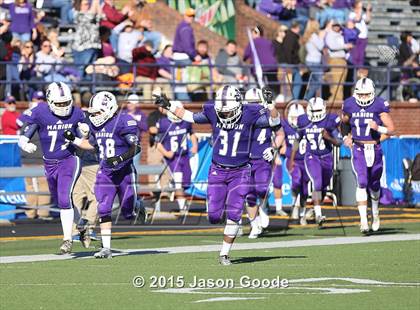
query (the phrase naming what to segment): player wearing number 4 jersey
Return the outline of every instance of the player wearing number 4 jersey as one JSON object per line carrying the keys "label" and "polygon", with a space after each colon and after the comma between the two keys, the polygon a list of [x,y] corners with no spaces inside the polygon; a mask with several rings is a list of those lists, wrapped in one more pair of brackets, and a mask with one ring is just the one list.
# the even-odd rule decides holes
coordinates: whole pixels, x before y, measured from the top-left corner
{"label": "player wearing number 4 jersey", "polygon": [[342,128],[341,128],[345,145],[351,148],[352,152],[352,166],[357,179],[356,200],[357,200],[360,217],[360,228],[362,233],[367,233],[369,229],[367,217],[367,196],[369,192],[371,198],[372,212],[372,230],[377,231],[380,225],[379,212],[378,206],[380,193],[380,180],[383,171],[382,152],[380,141],[386,139],[393,134],[394,129],[394,125],[389,113],[389,103],[378,97],[375,98],[375,89],[372,80],[364,78],[356,82],[353,96],[345,100],[343,105]]}
{"label": "player wearing number 4 jersey", "polygon": [[[99,151],[100,162],[95,185],[95,195],[98,202],[98,209],[102,240],[102,248],[99,252],[95,253],[95,258],[112,258],[111,245],[111,230],[112,224],[111,219],[112,207],[115,197],[118,196],[121,207],[121,213],[125,218],[130,219],[135,217],[134,211],[137,203],[136,184],[136,171],[133,164],[132,158],[141,151],[140,147],[138,143],[137,130],[137,121],[131,116],[124,113],[117,113],[118,107],[115,96],[111,93],[104,91],[98,93],[91,98],[89,107],[90,133],[89,139],[79,139],[74,137],[71,132],[65,131],[65,137],[73,143],[83,149],[92,149],[97,148]],[[140,214],[144,215],[144,210],[136,209]]]}
{"label": "player wearing number 4 jersey", "polygon": [[[186,210],[185,199],[183,189],[189,188],[191,181],[191,174],[190,159],[187,144],[189,136],[191,140],[191,153],[193,154],[197,153],[197,137],[192,133],[192,124],[182,120],[169,111],[164,110],[160,108],[167,117],[161,117],[156,125],[160,139],[157,148],[163,155],[172,175],[175,185],[178,205],[181,212],[185,212]],[[178,101],[173,101],[172,104],[182,107],[182,103]]]}
{"label": "player wearing number 4 jersey", "polygon": [[239,90],[231,86],[224,86],[217,91],[214,105],[205,105],[202,112],[194,113],[174,105],[163,95],[154,94],[156,104],[170,111],[180,118],[191,123],[209,123],[212,128],[213,150],[212,163],[209,171],[207,197],[208,201],[208,215],[210,223],[215,224],[222,223],[225,214],[227,219],[225,228],[223,244],[219,260],[222,265],[231,265],[228,254],[238,232],[245,199],[249,192],[249,187],[251,172],[249,152],[252,138],[253,128],[275,126],[280,123],[278,113],[273,104],[268,105],[270,116],[264,107],[252,105],[242,105],[243,98]]}
{"label": "player wearing number 4 jersey", "polygon": [[332,153],[333,145],[340,145],[339,141],[333,137],[337,130],[341,118],[336,114],[326,112],[326,106],[322,98],[317,97],[309,100],[306,113],[298,118],[299,138],[295,141],[288,167],[289,172],[294,170],[296,154],[298,149],[300,140],[305,138],[307,142],[306,152],[304,159],[305,168],[313,186],[312,198],[314,202],[315,220],[320,227],[326,218],[322,216],[321,205],[322,201],[333,174],[333,158]]}
{"label": "player wearing number 4 jersey", "polygon": [[75,147],[64,140],[63,132],[67,130],[74,135],[79,135],[74,125],[84,120],[84,113],[78,108],[73,106],[73,101],[70,88],[64,83],[59,82],[50,84],[47,89],[46,96],[48,105],[41,104],[27,111],[22,119],[26,125],[24,133],[19,140],[19,145],[22,150],[31,153],[36,152],[36,145],[29,142],[36,131],[38,131],[41,143],[43,153],[45,172],[49,188],[53,202],[57,204],[60,209],[60,216],[63,232],[63,242],[60,248],[61,254],[70,253],[72,248],[72,232],[74,217],[74,212],[72,198],[72,193],[77,179],[80,173],[80,160],[75,154]]}

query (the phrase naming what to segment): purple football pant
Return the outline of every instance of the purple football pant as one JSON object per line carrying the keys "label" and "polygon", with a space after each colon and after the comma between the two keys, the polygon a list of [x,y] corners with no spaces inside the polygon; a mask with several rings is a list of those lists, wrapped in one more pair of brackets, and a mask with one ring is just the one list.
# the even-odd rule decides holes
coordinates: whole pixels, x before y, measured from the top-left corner
{"label": "purple football pant", "polygon": [[283,169],[282,165],[275,165],[274,169],[273,184],[274,188],[279,189],[283,188],[282,187],[283,181]]}
{"label": "purple football pant", "polygon": [[314,191],[325,191],[327,187],[330,183],[331,178],[333,174],[333,157],[332,153],[324,155],[317,155],[306,153],[304,160],[306,171],[313,185]]}
{"label": "purple football pant", "polygon": [[247,202],[249,206],[255,206],[257,202],[257,198],[260,198],[262,200],[266,198],[269,188],[271,180],[272,172],[272,165],[268,162],[263,159],[252,159],[251,162],[251,175],[249,193],[247,197]]}
{"label": "purple football pant", "polygon": [[172,174],[177,173],[182,173],[182,187],[187,188],[191,185],[191,173],[192,175],[190,164],[190,159],[188,155],[188,154],[180,156],[175,156],[173,159],[169,160],[165,159]]}
{"label": "purple football pant", "polygon": [[72,194],[76,182],[80,174],[81,169],[79,156],[70,156],[62,160],[52,159],[44,159],[45,174],[53,203],[56,203],[60,209],[68,209],[73,208]]}
{"label": "purple football pant", "polygon": [[94,190],[96,198],[98,202],[98,213],[101,218],[104,217],[111,216],[113,203],[117,194],[118,196],[122,215],[126,218],[132,217],[134,208],[137,200],[136,183],[136,171],[133,165],[127,165],[122,168],[111,172],[106,173],[100,167],[98,171]]}
{"label": "purple football pant", "polygon": [[241,218],[245,199],[249,192],[249,187],[251,172],[250,164],[239,168],[230,168],[232,169],[223,168],[212,163],[209,171],[207,195],[208,197],[208,216],[211,224],[220,224],[224,217],[224,212],[226,212],[226,218],[238,223]]}
{"label": "purple football pant", "polygon": [[355,144],[352,149],[352,164],[353,170],[356,176],[357,183],[359,188],[368,188],[374,191],[378,191],[380,188],[380,181],[383,171],[382,149],[380,144],[374,146],[374,150],[375,156],[374,161],[372,167],[367,167],[366,159],[365,159],[363,147]]}
{"label": "purple football pant", "polygon": [[[305,198],[308,194],[308,188],[309,178],[306,171],[304,160],[303,159],[301,160],[295,160],[295,162],[294,169],[290,172],[289,173],[292,183],[291,187],[292,191],[301,193]],[[287,161],[290,159],[287,159],[285,163],[287,168]]]}

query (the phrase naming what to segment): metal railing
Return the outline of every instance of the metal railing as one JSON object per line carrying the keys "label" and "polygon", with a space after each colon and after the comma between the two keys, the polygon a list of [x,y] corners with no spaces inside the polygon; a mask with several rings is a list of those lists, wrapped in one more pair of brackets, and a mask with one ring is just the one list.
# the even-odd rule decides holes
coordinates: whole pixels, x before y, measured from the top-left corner
{"label": "metal railing", "polygon": [[[57,79],[66,81],[74,89],[79,91],[88,90],[94,93],[99,90],[109,90],[123,94],[129,92],[137,92],[146,85],[169,85],[174,95],[185,91],[186,87],[196,86],[211,99],[218,87],[227,83],[246,88],[258,86],[257,79],[254,73],[254,66],[246,64],[239,66],[208,64],[179,65],[175,64],[167,65],[171,71],[172,79],[164,79],[145,81],[139,81],[138,69],[151,67],[162,68],[157,64],[118,63],[114,64],[90,64],[94,67],[92,74],[86,74],[84,65],[77,63],[29,63],[0,62],[0,66],[6,66],[6,79],[0,79],[0,87],[6,87],[6,95],[14,88],[18,88],[26,94],[28,90],[45,88],[50,83]],[[296,65],[280,64],[276,66],[263,66],[265,84],[279,91],[278,93],[292,92],[293,86],[308,87],[314,82],[313,74],[321,74],[322,76],[319,86],[325,85],[329,86],[338,85],[345,87],[352,87],[357,79],[357,71],[363,68],[369,70],[369,75],[374,81],[378,91],[377,95],[381,95],[388,100],[395,99],[393,92],[403,83],[409,79],[405,78],[409,72],[415,72],[412,67],[392,66],[355,66],[351,65],[341,66],[318,65],[309,67],[303,64]],[[127,87],[120,87],[124,82],[119,80],[115,77],[104,77],[100,70],[111,66],[118,67],[120,72],[132,73],[132,80],[126,82]],[[52,67],[47,73],[42,73],[32,70],[34,74],[30,79],[21,79],[17,70],[18,65],[31,65],[35,68],[40,65]],[[231,75],[230,81],[226,82],[218,77],[227,77],[217,73],[224,69],[244,72],[245,79],[234,82]],[[198,68],[208,71],[205,77],[198,80],[189,73]],[[307,79],[300,81],[292,81],[292,76],[297,70],[301,73],[308,72]],[[63,73],[70,68],[75,72],[84,72],[82,77]],[[348,77],[340,74],[344,69],[351,70],[352,74]],[[266,79],[270,75],[275,76],[275,79]],[[339,74],[338,78],[332,75]]]}

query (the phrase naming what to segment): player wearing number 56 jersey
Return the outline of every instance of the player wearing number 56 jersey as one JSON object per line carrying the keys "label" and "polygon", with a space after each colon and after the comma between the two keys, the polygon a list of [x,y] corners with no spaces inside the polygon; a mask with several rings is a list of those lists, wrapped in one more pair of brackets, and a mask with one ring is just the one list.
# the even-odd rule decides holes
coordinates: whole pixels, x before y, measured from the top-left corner
{"label": "player wearing number 56 jersey", "polygon": [[98,93],[91,98],[88,111],[90,123],[90,134],[88,140],[77,139],[68,132],[65,133],[66,138],[81,148],[86,149],[92,149],[96,147],[99,151],[100,162],[95,185],[95,195],[98,202],[98,209],[103,247],[98,253],[94,253],[96,258],[108,258],[112,257],[111,248],[111,219],[112,207],[115,197],[118,196],[121,207],[121,212],[125,218],[131,218],[135,215],[133,212],[137,202],[136,185],[136,171],[133,164],[132,158],[140,152],[137,133],[138,129],[136,120],[131,116],[127,114],[117,112],[118,108],[117,102],[115,96],[111,93],[104,91]]}
{"label": "player wearing number 56 jersey", "polygon": [[352,164],[357,180],[356,198],[361,219],[360,228],[362,233],[367,233],[369,229],[367,218],[367,193],[370,193],[372,205],[372,230],[377,231],[380,225],[378,204],[380,193],[380,180],[383,171],[382,152],[380,141],[389,137],[394,132],[394,125],[389,113],[389,103],[378,97],[375,98],[375,89],[372,80],[364,78],[357,81],[353,96],[345,100],[343,104],[342,133],[345,139],[345,144],[352,149]]}
{"label": "player wearing number 56 jersey", "polygon": [[63,242],[60,248],[61,253],[65,254],[71,252],[72,246],[72,231],[74,216],[72,197],[73,188],[80,173],[80,160],[75,154],[75,147],[67,142],[62,135],[66,129],[78,136],[75,125],[84,120],[84,113],[78,108],[73,106],[73,101],[70,88],[64,83],[59,82],[50,84],[47,89],[46,96],[48,104],[41,104],[25,112],[21,119],[26,125],[24,133],[19,140],[19,145],[22,150],[31,153],[36,152],[36,145],[29,142],[33,135],[37,130],[39,135],[43,153],[45,171],[46,177],[53,202],[57,204],[60,209],[60,216],[63,232]]}
{"label": "player wearing number 56 jersey", "polygon": [[[160,108],[163,114],[166,114],[166,117],[161,117],[156,125],[160,139],[157,148],[163,155],[172,175],[175,184],[177,200],[180,211],[182,212],[186,211],[185,199],[183,189],[189,188],[191,181],[191,173],[190,160],[188,146],[188,138],[191,138],[191,153],[194,154],[197,152],[197,139],[192,130],[192,124],[182,120],[169,111],[164,110]],[[172,104],[182,107],[182,103],[178,101],[173,101]]]}
{"label": "player wearing number 56 jersey", "polygon": [[274,126],[280,123],[278,113],[275,109],[273,104],[267,105],[271,115],[267,116],[267,109],[259,105],[243,105],[241,92],[234,87],[225,85],[217,91],[214,105],[205,105],[202,112],[194,113],[174,105],[163,95],[156,95],[156,104],[172,112],[177,116],[188,122],[195,123],[209,123],[212,128],[213,149],[211,166],[209,171],[207,195],[209,222],[215,225],[222,222],[226,213],[227,222],[225,227],[223,244],[219,260],[222,265],[230,265],[228,254],[237,234],[246,196],[249,192],[249,187],[251,172],[249,152],[252,139],[253,128]]}
{"label": "player wearing number 56 jersey", "polygon": [[313,190],[312,197],[314,201],[314,205],[315,217],[317,224],[321,226],[325,219],[322,213],[320,205],[322,201],[333,174],[333,157],[332,153],[333,145],[340,145],[339,141],[333,137],[337,130],[341,118],[336,114],[326,112],[326,105],[322,98],[317,97],[309,100],[306,113],[298,118],[299,138],[295,143],[290,160],[289,171],[294,170],[295,160],[300,140],[305,138],[307,142],[306,151],[304,158],[305,169],[313,185]]}

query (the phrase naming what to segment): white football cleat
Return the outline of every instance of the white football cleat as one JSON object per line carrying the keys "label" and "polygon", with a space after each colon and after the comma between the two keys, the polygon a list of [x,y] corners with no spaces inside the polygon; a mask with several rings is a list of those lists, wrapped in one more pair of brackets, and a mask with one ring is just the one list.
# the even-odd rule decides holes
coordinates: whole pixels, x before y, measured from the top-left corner
{"label": "white football cleat", "polygon": [[248,237],[250,239],[255,239],[259,237],[259,236],[262,232],[262,228],[258,225],[254,225],[253,227],[252,225],[252,228]]}
{"label": "white football cleat", "polygon": [[264,209],[265,208],[260,207],[259,210],[259,212],[261,227],[264,229],[268,227],[269,226],[269,222],[270,220],[268,215]]}
{"label": "white football cleat", "polygon": [[379,230],[380,226],[380,220],[379,215],[373,215],[372,226],[372,231],[377,232]]}
{"label": "white football cleat", "polygon": [[305,215],[306,220],[310,220],[314,218],[314,215],[315,213],[313,209],[309,209],[309,211],[308,209]]}
{"label": "white football cleat", "polygon": [[318,225],[319,228],[321,228],[323,224],[326,220],[326,217],[321,215],[317,216],[315,216],[315,220]]}
{"label": "white football cleat", "polygon": [[108,259],[112,258],[112,251],[108,248],[101,248],[100,251],[94,254],[94,257],[98,259]]}
{"label": "white football cleat", "polygon": [[224,266],[227,266],[232,264],[232,262],[230,260],[229,256],[225,255],[221,255],[223,256],[219,256],[219,263]]}
{"label": "white football cleat", "polygon": [[361,219],[360,225],[360,229],[361,233],[365,234],[369,233],[369,227],[367,219]]}
{"label": "white football cleat", "polygon": [[60,247],[60,253],[63,254],[67,254],[71,253],[72,248],[72,244],[73,244],[72,240],[63,240],[62,245]]}
{"label": "white football cleat", "polygon": [[300,219],[299,218],[299,208],[301,207],[297,206],[294,206],[292,210],[291,219],[296,220]]}
{"label": "white football cleat", "polygon": [[307,221],[305,216],[302,216],[300,219],[300,225],[304,226],[307,225]]}

